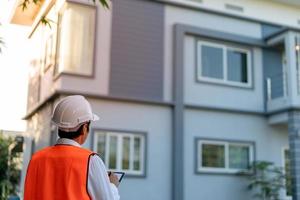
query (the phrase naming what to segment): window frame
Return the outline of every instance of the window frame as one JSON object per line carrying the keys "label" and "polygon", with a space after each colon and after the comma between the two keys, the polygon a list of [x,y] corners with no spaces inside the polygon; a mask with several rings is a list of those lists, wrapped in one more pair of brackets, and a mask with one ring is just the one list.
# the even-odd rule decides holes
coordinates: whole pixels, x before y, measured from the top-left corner
{"label": "window frame", "polygon": [[[196,138],[195,142],[196,150],[196,159],[195,172],[198,173],[221,173],[230,174],[243,173],[241,172],[248,174],[253,172],[250,170],[239,169],[235,169],[229,168],[229,147],[230,145],[247,147],[249,148],[249,159],[248,161],[250,165],[255,159],[255,143],[250,141],[245,141],[225,140],[210,139],[204,138]],[[224,161],[225,167],[223,168],[211,167],[203,167],[202,158],[202,147],[201,149],[202,144],[219,145],[224,145]]]}
{"label": "window frame", "polygon": [[[249,48],[245,47],[240,47],[223,43],[221,43],[203,40],[198,39],[196,43],[196,58],[197,62],[196,63],[197,72],[196,73],[197,81],[211,83],[240,87],[247,88],[252,88],[253,83],[252,82],[253,75],[252,74],[252,52]],[[222,49],[223,55],[222,62],[223,60],[223,78],[221,79],[210,77],[203,76],[202,73],[203,68],[202,65],[202,48],[203,44],[205,46]],[[228,80],[228,56],[227,52],[228,50],[237,51],[243,53],[245,53],[247,57],[247,83],[240,82]]]}
{"label": "window frame", "polygon": [[[116,162],[116,169],[110,169],[109,166],[109,145],[105,145],[105,157],[103,161],[108,169],[108,170],[115,171],[120,171],[125,172],[127,177],[144,177],[146,176],[147,144],[147,134],[144,132],[131,131],[117,130],[97,129],[93,129],[93,139],[92,143],[93,147],[92,148],[94,152],[97,152],[98,134],[105,134],[105,144],[108,144],[109,141],[112,136],[116,136],[117,138],[117,146],[116,153],[117,151]],[[129,136],[130,140],[130,148],[133,148],[130,152],[129,163],[131,162],[134,163],[134,141],[135,138],[139,138],[141,139],[140,166],[140,170],[122,169],[123,148],[123,138],[124,138]],[[131,167],[133,168],[133,163]]]}
{"label": "window frame", "polygon": [[[80,2],[72,1],[68,2],[65,2],[60,8],[58,12],[57,21],[56,42],[54,60],[53,80],[56,81],[60,76],[64,75],[69,76],[86,78],[93,79],[95,78],[95,74],[96,68],[95,70],[96,62],[96,49],[98,37],[97,32],[98,17],[99,13],[98,8],[97,6]],[[59,68],[59,57],[60,51],[59,46],[60,48],[60,43],[62,23],[62,18],[66,9],[68,5],[73,5],[71,4],[84,7],[89,7],[95,10],[94,34],[93,52],[92,65],[91,73],[89,74],[83,74],[79,72],[72,72],[60,71]]]}

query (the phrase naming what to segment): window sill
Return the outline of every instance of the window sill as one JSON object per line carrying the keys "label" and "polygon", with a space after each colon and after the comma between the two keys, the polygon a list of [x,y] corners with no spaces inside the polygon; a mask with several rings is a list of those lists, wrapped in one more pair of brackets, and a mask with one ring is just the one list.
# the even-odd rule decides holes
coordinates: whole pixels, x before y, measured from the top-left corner
{"label": "window sill", "polygon": [[196,170],[195,174],[201,174],[218,175],[227,175],[244,176],[248,176],[253,174],[253,171],[234,170],[218,169],[200,169]]}
{"label": "window sill", "polygon": [[64,72],[60,72],[58,73],[53,75],[53,80],[55,81],[61,77],[62,76],[69,76],[78,77],[82,78],[93,79],[95,78],[94,73],[89,75],[82,74],[78,73]]}
{"label": "window sill", "polygon": [[210,78],[199,76],[196,81],[199,83],[203,83],[212,84],[223,86],[234,87],[246,89],[253,89],[253,85],[250,83],[245,84],[237,82],[226,81],[219,79]]}

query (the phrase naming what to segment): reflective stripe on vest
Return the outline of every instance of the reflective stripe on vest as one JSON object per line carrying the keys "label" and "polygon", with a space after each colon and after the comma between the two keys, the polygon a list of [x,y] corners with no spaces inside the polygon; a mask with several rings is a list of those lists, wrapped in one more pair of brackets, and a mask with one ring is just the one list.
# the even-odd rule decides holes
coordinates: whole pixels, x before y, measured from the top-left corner
{"label": "reflective stripe on vest", "polygon": [[79,147],[68,145],[57,145],[46,148],[34,154],[28,167],[25,184],[24,199],[25,200],[90,200],[87,188],[89,157],[95,153]]}

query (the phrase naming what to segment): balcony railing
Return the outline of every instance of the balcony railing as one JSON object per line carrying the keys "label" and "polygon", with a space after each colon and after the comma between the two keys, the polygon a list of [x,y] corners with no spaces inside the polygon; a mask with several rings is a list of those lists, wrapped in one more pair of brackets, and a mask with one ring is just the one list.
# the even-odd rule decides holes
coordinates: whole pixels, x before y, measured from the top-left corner
{"label": "balcony railing", "polygon": [[271,76],[266,79],[267,85],[267,100],[269,101],[278,98],[284,98],[288,95],[287,92],[287,73],[278,73],[280,74],[275,74],[272,76]]}

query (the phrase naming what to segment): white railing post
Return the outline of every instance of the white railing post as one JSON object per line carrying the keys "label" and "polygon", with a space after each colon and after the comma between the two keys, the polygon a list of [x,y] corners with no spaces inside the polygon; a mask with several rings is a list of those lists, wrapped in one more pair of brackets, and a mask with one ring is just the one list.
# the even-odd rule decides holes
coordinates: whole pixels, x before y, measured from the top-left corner
{"label": "white railing post", "polygon": [[272,97],[271,94],[272,96],[271,91],[271,78],[267,78],[266,80],[267,84],[267,100],[270,101]]}
{"label": "white railing post", "polygon": [[287,88],[288,90],[287,85],[287,72],[284,71],[283,76],[283,97],[287,97],[288,93],[286,92],[288,91]]}

